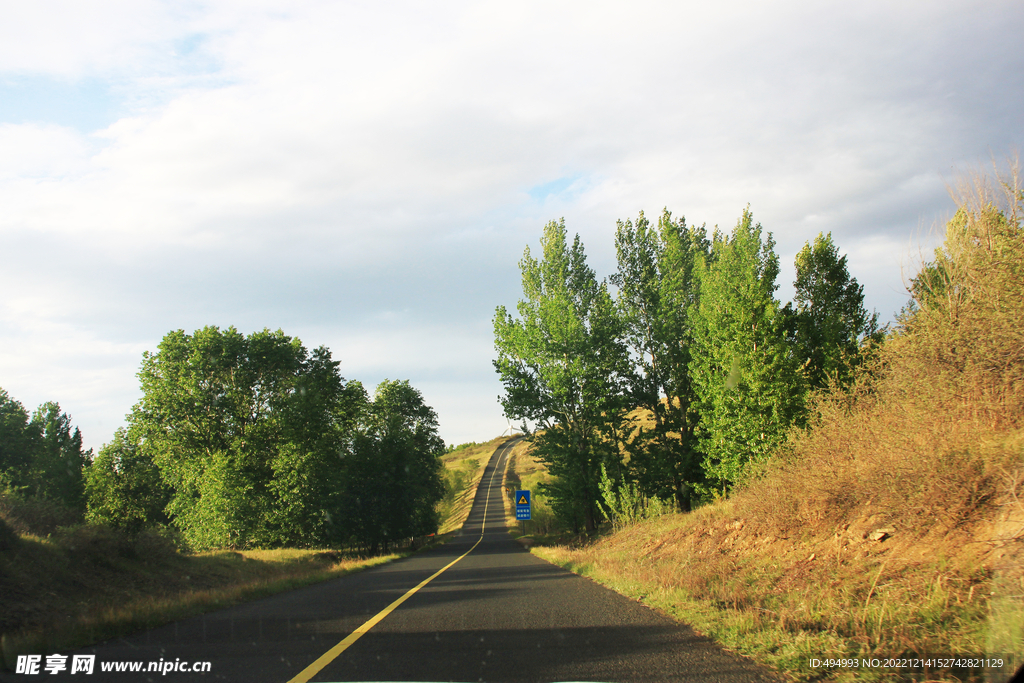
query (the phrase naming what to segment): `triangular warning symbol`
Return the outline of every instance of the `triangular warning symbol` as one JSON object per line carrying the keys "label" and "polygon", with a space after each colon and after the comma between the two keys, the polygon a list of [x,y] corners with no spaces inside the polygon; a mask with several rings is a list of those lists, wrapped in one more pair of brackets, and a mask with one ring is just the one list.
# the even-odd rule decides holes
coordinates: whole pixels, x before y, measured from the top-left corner
{"label": "triangular warning symbol", "polygon": [[529,503],[528,502],[525,496],[521,496],[517,504],[521,505],[525,505]]}

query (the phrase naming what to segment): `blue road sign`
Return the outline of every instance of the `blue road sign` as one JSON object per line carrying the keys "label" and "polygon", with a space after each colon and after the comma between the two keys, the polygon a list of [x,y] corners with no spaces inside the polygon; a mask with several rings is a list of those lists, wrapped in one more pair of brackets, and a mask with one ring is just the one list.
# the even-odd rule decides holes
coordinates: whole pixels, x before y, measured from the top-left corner
{"label": "blue road sign", "polygon": [[516,514],[516,520],[531,520],[531,492],[527,490],[518,490],[515,492]]}

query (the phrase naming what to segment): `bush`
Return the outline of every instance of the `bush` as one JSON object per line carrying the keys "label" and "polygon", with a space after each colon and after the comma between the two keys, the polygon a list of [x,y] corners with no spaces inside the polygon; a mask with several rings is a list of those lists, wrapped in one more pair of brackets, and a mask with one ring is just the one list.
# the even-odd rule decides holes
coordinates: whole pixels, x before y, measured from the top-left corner
{"label": "bush", "polygon": [[446,446],[445,450],[445,454],[450,454],[459,451],[471,448],[479,447],[487,444],[484,443],[468,442],[458,445],[450,445]]}
{"label": "bush", "polygon": [[601,469],[602,475],[600,485],[603,503],[597,503],[602,512],[612,523],[613,527],[617,529],[673,511],[673,503],[643,495],[638,486],[627,481],[617,484],[609,478],[606,467],[602,464]]}
{"label": "bush", "polygon": [[78,560],[87,560],[95,563],[106,564],[113,558],[135,559],[137,555],[134,539],[122,532],[104,525],[83,524],[61,529],[54,537],[57,544]]}
{"label": "bush", "polygon": [[133,538],[133,553],[135,557],[148,562],[159,562],[170,558],[182,552],[188,552],[189,548],[182,534],[176,528],[160,525],[155,527],[146,529]]}
{"label": "bush", "polygon": [[64,506],[56,501],[3,492],[0,496],[0,518],[16,533],[22,535],[33,535],[44,537],[54,533],[58,528],[80,523],[82,519],[79,513]]}

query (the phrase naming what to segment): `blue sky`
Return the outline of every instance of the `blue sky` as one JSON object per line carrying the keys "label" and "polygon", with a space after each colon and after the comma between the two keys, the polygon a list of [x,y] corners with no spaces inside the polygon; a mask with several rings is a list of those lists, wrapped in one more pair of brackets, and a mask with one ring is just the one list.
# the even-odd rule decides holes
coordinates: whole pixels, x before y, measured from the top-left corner
{"label": "blue sky", "polygon": [[887,320],[905,303],[904,282],[953,208],[945,186],[963,171],[1001,159],[1022,144],[1024,10],[1018,2],[781,3],[545,3],[171,2],[128,0],[85,5],[73,2],[24,3],[8,11],[0,28],[0,321],[0,386],[31,409],[46,400],[60,401],[93,447],[106,442],[138,397],[137,364],[168,330],[233,325],[246,332],[268,327],[332,349],[345,375],[371,386],[384,379],[409,379],[439,412],[443,438],[454,443],[491,438],[507,427],[496,399],[491,320],[496,305],[514,306],[520,292],[517,263],[527,243],[535,246],[546,221],[561,218],[584,239],[591,265],[603,277],[614,270],[614,221],[667,208],[695,223],[731,228],[746,205],[776,240],[784,268],[778,295],[789,300],[793,255],[820,231],[831,231],[873,307]]}
{"label": "blue sky", "polygon": [[120,99],[110,84],[102,80],[86,79],[65,80],[44,76],[29,76],[11,77],[0,82],[0,121],[10,124],[27,124],[43,122],[48,124],[71,128],[84,135],[106,127],[116,120],[120,106]]}

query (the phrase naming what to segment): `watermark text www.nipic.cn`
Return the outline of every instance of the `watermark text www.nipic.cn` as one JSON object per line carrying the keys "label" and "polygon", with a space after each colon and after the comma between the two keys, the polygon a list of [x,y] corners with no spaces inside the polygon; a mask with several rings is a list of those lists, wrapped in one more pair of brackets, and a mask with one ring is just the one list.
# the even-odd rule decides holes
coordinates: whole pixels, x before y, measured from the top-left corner
{"label": "watermark text www.nipic.cn", "polygon": [[[65,673],[91,675],[97,669],[96,655],[74,655],[70,656],[55,654],[46,656],[38,655],[19,655],[17,659],[15,673],[28,675]],[[164,675],[171,673],[207,673],[211,671],[211,663],[199,661],[193,662],[183,661],[178,658],[172,661],[161,659],[157,661],[102,661],[97,665],[101,672],[150,673],[157,673]]]}

